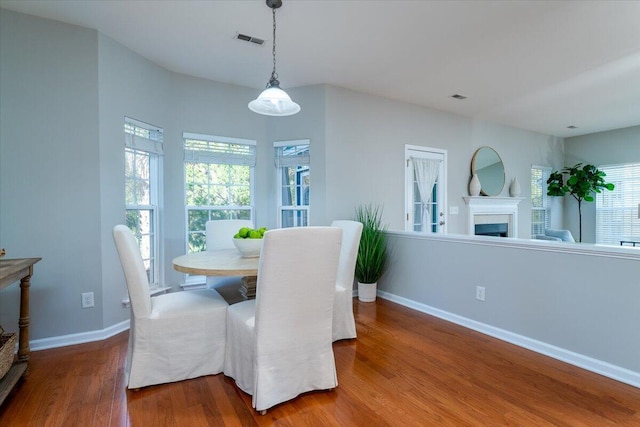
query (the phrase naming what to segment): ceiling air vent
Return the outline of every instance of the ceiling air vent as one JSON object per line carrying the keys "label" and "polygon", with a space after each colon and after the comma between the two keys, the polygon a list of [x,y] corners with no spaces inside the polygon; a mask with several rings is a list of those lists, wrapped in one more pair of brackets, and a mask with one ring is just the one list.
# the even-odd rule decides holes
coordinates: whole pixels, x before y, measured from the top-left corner
{"label": "ceiling air vent", "polygon": [[241,40],[253,43],[261,46],[264,44],[265,40],[254,37],[239,33],[236,33],[236,39]]}
{"label": "ceiling air vent", "polygon": [[566,127],[569,129],[577,129],[577,126],[571,125]]}
{"label": "ceiling air vent", "polygon": [[467,97],[463,95],[457,94],[452,95],[451,97],[456,99],[461,100],[467,99]]}

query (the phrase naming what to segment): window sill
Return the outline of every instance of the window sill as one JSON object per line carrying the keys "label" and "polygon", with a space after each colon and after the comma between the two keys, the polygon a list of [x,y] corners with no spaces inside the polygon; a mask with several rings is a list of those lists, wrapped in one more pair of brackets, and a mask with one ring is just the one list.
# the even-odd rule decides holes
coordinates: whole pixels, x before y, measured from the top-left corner
{"label": "window sill", "polygon": [[[152,297],[158,295],[170,292],[171,291],[171,287],[160,287],[162,286],[150,289],[150,294]],[[130,307],[130,300],[128,297],[122,300],[122,305],[125,309]]]}

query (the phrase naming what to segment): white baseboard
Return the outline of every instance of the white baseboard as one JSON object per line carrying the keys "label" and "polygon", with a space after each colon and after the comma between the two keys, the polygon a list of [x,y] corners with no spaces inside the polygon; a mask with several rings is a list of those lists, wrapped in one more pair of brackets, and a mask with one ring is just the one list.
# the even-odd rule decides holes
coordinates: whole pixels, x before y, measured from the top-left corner
{"label": "white baseboard", "polygon": [[377,295],[379,297],[462,326],[516,345],[587,370],[636,387],[640,389],[640,373],[580,354],[518,334],[457,315],[383,291],[378,290]]}
{"label": "white baseboard", "polygon": [[130,320],[126,320],[124,321],[104,329],[61,336],[34,340],[31,340],[29,344],[32,351],[42,350],[90,342],[103,340],[111,337],[130,328]]}

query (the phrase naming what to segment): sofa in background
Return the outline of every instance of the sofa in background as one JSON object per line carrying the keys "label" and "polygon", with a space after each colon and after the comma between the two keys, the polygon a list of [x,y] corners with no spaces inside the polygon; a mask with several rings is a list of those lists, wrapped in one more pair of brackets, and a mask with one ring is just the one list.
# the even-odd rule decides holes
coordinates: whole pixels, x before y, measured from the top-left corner
{"label": "sofa in background", "polygon": [[535,239],[555,241],[576,242],[569,230],[551,229],[545,229],[544,235],[534,235],[533,238]]}

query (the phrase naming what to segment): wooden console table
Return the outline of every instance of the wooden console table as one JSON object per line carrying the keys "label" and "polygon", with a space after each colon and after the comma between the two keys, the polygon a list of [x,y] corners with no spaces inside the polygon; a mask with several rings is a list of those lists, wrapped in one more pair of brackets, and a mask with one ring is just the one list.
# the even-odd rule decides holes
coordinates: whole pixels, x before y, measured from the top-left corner
{"label": "wooden console table", "polygon": [[18,358],[9,371],[0,381],[0,406],[5,399],[18,382],[20,378],[25,378],[28,374],[28,364],[30,356],[29,339],[29,297],[30,279],[33,273],[33,265],[42,259],[40,258],[25,258],[21,259],[14,259],[0,260],[0,291],[15,282],[20,281],[20,292],[19,337]]}

